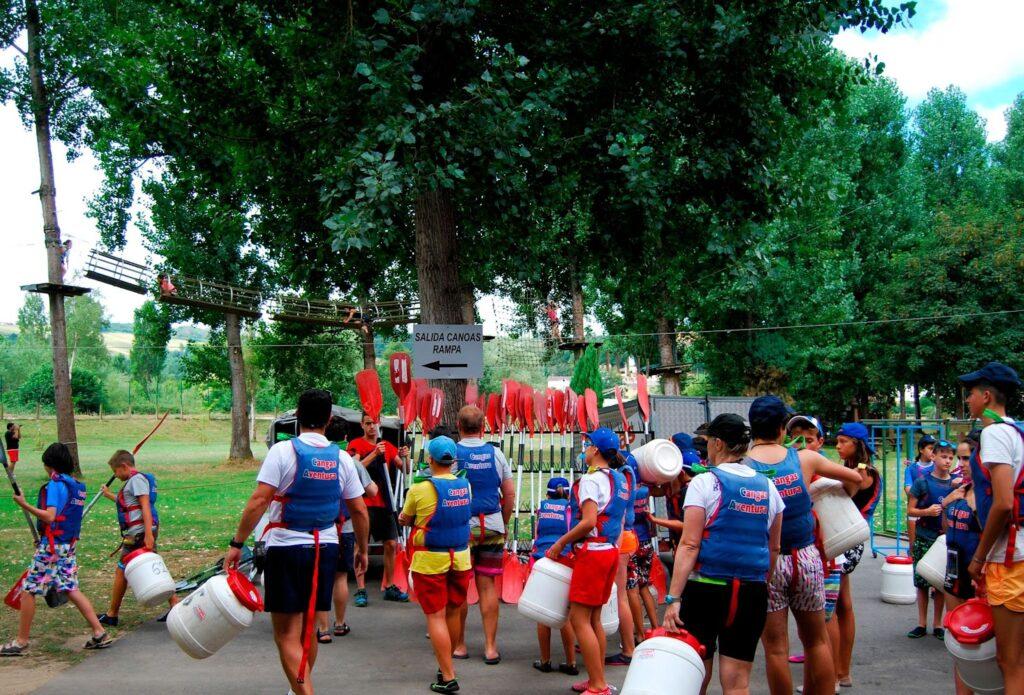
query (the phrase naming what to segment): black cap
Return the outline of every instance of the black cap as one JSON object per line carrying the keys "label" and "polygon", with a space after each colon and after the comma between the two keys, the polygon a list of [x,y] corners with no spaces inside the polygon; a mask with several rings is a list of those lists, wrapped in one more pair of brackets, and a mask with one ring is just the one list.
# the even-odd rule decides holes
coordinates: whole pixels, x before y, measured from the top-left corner
{"label": "black cap", "polygon": [[917,443],[917,449],[919,453],[925,446],[932,445],[934,446],[937,442],[937,440],[933,435],[926,434],[920,438]]}
{"label": "black cap", "polygon": [[725,413],[718,416],[708,423],[707,432],[709,437],[715,437],[724,441],[732,447],[749,440],[750,434],[749,427],[742,417],[731,413]]}
{"label": "black cap", "polygon": [[784,403],[777,395],[766,395],[756,398],[751,404],[748,416],[751,424],[762,423],[769,423],[781,427],[791,416],[795,415],[795,411]]}
{"label": "black cap", "polygon": [[969,388],[979,384],[987,384],[1003,390],[1014,390],[1023,386],[1015,370],[1004,364],[994,361],[977,370],[960,376],[959,381]]}

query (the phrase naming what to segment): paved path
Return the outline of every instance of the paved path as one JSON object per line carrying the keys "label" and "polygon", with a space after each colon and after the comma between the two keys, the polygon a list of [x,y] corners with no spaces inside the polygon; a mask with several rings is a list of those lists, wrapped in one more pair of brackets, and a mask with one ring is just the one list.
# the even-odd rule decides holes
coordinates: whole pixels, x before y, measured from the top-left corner
{"label": "paved path", "polygon": [[[233,693],[284,695],[288,690],[279,666],[267,616],[261,616],[252,628],[211,658],[199,662],[186,657],[166,635],[164,625],[152,622],[122,639],[112,647],[59,674],[36,693],[59,695],[107,694],[120,691],[152,694]],[[418,605],[383,604],[374,591],[368,609],[350,608],[348,620],[354,632],[321,649],[313,680],[319,693],[425,693],[436,669]],[[880,562],[867,556],[853,576],[858,623],[858,639],[854,655],[854,688],[843,695],[889,691],[926,695],[953,692],[950,660],[942,644],[931,637],[912,641],[903,636],[915,621],[915,607],[886,605],[879,600]],[[514,608],[503,606],[500,645],[504,660],[499,666],[485,666],[480,659],[482,644],[478,611],[472,609],[470,621],[470,648],[474,659],[457,663],[463,694],[569,693],[570,676],[537,673],[529,665],[536,656],[535,626],[519,616]],[[763,662],[759,655],[752,679],[753,693],[767,693]],[[625,668],[612,669],[611,682],[620,686],[625,676]],[[799,683],[800,667],[796,666],[793,673]],[[720,692],[716,679],[712,691]]]}

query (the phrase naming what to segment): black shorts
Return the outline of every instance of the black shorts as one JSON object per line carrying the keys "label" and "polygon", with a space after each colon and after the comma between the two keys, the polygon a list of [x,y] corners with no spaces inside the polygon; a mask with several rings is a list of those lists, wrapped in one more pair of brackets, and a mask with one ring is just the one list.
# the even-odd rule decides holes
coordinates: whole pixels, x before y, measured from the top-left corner
{"label": "black shorts", "polygon": [[371,537],[375,540],[379,542],[394,540],[398,539],[398,530],[394,515],[390,510],[384,507],[368,507],[369,519],[369,532]]}
{"label": "black shorts", "polygon": [[[264,573],[265,593],[265,611],[269,613],[300,613],[307,612],[312,584],[315,548],[311,545],[277,546],[268,548]],[[322,544],[320,548],[316,610],[326,611],[331,610],[334,578],[338,562],[339,546],[335,544]]]}
{"label": "black shorts", "polygon": [[732,585],[719,585],[689,580],[680,599],[680,617],[686,630],[700,641],[707,648],[705,659],[711,660],[716,650],[724,656],[747,662],[753,662],[757,647],[766,621],[768,609],[768,588],[765,582],[742,582],[739,587],[737,609],[731,625],[725,626],[729,613]]}
{"label": "black shorts", "polygon": [[354,568],[355,533],[347,532],[341,534],[340,542],[340,546],[336,571],[339,573],[348,573],[353,572]]}

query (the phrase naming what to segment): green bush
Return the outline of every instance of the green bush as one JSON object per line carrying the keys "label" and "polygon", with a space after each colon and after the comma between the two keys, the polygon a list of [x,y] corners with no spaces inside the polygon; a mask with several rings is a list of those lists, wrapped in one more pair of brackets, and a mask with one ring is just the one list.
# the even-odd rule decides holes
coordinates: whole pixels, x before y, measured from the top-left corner
{"label": "green bush", "polygon": [[[94,413],[99,411],[101,405],[105,405],[106,393],[102,380],[96,373],[85,369],[74,369],[71,376],[72,394],[76,411],[84,413]],[[19,398],[25,406],[32,407],[36,404],[47,406],[55,406],[52,366],[44,365],[33,372],[18,391]]]}

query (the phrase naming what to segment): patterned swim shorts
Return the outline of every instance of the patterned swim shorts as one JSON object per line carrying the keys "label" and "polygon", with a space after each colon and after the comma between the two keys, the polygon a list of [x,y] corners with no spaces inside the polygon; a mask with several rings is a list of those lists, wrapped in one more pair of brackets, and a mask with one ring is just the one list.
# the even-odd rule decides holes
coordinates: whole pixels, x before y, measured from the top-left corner
{"label": "patterned swim shorts", "polygon": [[69,592],[78,589],[77,562],[75,549],[73,544],[55,544],[55,552],[51,553],[48,544],[44,542],[38,546],[31,565],[23,583],[23,590],[34,595],[44,595],[51,585],[55,586],[58,592]]}
{"label": "patterned swim shorts", "polygon": [[811,545],[797,551],[797,582],[793,581],[793,558],[791,554],[779,554],[769,586],[769,612],[781,610],[788,608],[805,612],[823,611],[825,603],[823,566],[820,554],[815,546]]}
{"label": "patterned swim shorts", "polygon": [[479,538],[478,531],[474,528],[474,533],[471,537],[470,544],[470,550],[473,567],[476,573],[485,576],[496,577],[503,574],[503,563],[505,548],[504,541],[505,535],[488,531],[483,538]]}
{"label": "patterned swim shorts", "polygon": [[650,586],[650,576],[655,555],[653,543],[649,541],[640,541],[636,550],[629,558],[627,568],[627,588],[632,589]]}

